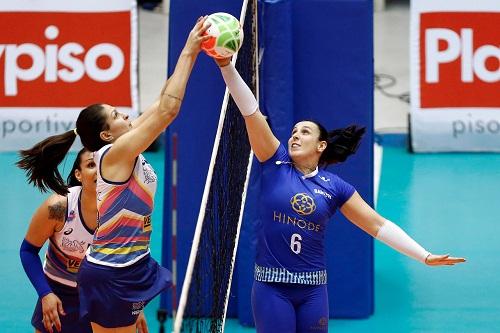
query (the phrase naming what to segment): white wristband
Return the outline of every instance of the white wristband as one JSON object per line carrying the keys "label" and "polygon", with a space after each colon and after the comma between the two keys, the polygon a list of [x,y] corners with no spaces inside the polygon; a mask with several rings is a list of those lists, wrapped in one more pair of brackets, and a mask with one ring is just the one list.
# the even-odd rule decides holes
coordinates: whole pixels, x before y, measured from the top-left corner
{"label": "white wristband", "polygon": [[222,75],[232,97],[238,107],[240,111],[243,116],[249,116],[256,112],[258,108],[258,103],[256,99],[247,84],[245,83],[232,63],[220,68]]}
{"label": "white wristband", "polygon": [[423,263],[425,263],[426,259],[430,253],[421,246],[407,234],[398,226],[392,222],[387,219],[379,230],[376,238],[384,243],[389,246],[402,253]]}

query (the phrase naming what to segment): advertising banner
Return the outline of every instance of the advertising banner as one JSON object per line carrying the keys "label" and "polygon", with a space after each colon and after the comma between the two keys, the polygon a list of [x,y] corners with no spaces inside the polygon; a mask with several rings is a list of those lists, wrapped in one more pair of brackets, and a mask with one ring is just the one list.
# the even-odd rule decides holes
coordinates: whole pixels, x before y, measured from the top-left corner
{"label": "advertising banner", "polygon": [[137,116],[137,26],[135,1],[128,0],[94,1],[83,0],[75,1],[51,0],[37,1],[17,0],[13,1],[0,1],[0,151],[10,151],[28,147],[42,139],[74,128],[79,111],[87,105],[98,103],[110,104],[133,116]]}
{"label": "advertising banner", "polygon": [[413,0],[411,6],[411,42],[410,46],[411,66],[411,142],[413,150],[417,152],[462,151],[500,151],[500,3],[496,0],[480,0],[476,1],[458,0],[435,0],[431,1]]}

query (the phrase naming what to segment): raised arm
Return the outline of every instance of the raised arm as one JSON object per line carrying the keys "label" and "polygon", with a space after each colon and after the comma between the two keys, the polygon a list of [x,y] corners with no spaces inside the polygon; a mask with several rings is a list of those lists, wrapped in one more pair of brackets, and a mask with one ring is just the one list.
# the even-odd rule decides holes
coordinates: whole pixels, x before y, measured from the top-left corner
{"label": "raised arm", "polygon": [[225,82],[235,102],[244,118],[249,139],[252,149],[255,155],[260,162],[264,162],[273,156],[279,146],[279,142],[272,132],[265,118],[259,109],[258,103],[251,91],[239,74],[234,66],[230,61],[230,57],[225,59],[215,59],[220,68]]}
{"label": "raised arm", "polygon": [[159,95],[152,104],[141,113],[140,116],[132,121],[133,127],[137,127],[139,126],[148,118],[153,114],[158,111],[158,110],[160,103],[161,98],[163,95],[170,81],[170,78],[168,78],[165,83]]}
{"label": "raised arm", "polygon": [[129,175],[134,163],[136,157],[141,153],[147,149],[164,129],[169,126],[179,113],[180,107],[184,96],[187,83],[200,50],[201,43],[209,37],[203,35],[209,25],[203,26],[205,18],[200,18],[191,31],[177,62],[175,69],[172,75],[165,84],[161,92],[160,98],[137,119],[132,123],[133,127],[131,130],[121,136],[113,142],[113,146],[105,156],[103,162],[108,174],[120,175],[117,178],[123,178],[121,174]]}
{"label": "raised arm", "polygon": [[402,230],[402,229],[392,222],[382,217],[365,202],[356,191],[348,201],[344,203],[340,210],[347,219],[369,234],[373,237],[383,242],[394,249],[414,259],[431,266],[452,265],[465,261],[464,258],[451,257],[448,255],[434,255],[427,251]]}

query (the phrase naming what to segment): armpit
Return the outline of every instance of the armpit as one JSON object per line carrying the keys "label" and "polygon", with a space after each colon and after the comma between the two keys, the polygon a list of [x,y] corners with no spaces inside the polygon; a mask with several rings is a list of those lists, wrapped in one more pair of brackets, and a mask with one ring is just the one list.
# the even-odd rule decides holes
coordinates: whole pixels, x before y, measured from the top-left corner
{"label": "armpit", "polygon": [[48,206],[49,215],[49,219],[52,219],[58,221],[64,221],[66,212],[66,204],[64,201],[60,201],[55,203]]}

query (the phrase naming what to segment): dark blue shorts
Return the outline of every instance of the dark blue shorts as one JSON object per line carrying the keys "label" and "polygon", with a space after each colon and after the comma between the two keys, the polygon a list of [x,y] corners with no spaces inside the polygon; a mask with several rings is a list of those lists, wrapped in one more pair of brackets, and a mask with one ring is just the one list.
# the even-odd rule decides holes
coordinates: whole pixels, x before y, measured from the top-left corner
{"label": "dark blue shorts", "polygon": [[80,297],[80,310],[81,317],[107,328],[113,328],[129,326],[135,323],[138,316],[150,300],[172,285],[172,277],[170,271],[162,267],[149,255],[132,265],[125,267],[111,267],[92,263],[84,259],[81,264],[78,274],[78,282]]}
{"label": "dark blue shorts", "polygon": [[273,283],[254,281],[251,300],[256,329],[258,333],[273,333],[277,332],[298,333],[323,333],[328,332],[328,323],[329,313],[327,287],[326,285],[308,285],[281,283]]}
{"label": "dark blue shorts", "polygon": [[[66,315],[59,315],[62,327],[62,331],[59,333],[92,333],[90,321],[80,320],[80,308],[79,297],[77,288],[64,285],[52,280],[48,277],[46,277],[51,288],[55,295],[59,297]],[[42,333],[46,333],[42,320],[43,320],[43,315],[41,303],[41,299],[39,298],[34,311],[31,322],[34,327]]]}

